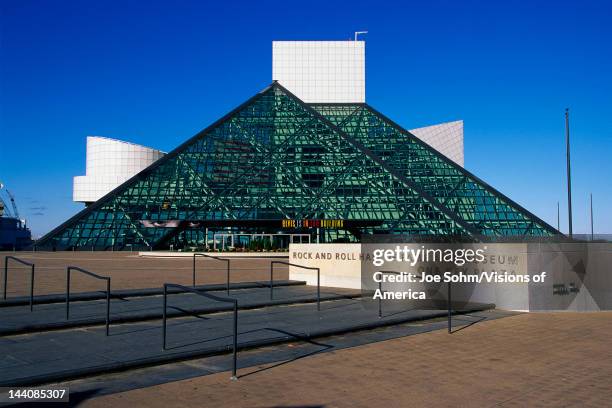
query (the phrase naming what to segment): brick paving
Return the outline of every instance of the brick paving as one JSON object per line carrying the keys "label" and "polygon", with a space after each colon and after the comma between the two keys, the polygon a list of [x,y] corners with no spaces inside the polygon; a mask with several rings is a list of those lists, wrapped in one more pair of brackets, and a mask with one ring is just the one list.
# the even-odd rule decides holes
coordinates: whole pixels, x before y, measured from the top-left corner
{"label": "brick paving", "polygon": [[279,365],[252,367],[240,371],[241,379],[231,382],[227,372],[109,395],[86,401],[82,407],[191,407],[195,406],[232,407],[409,407],[417,406],[452,407],[602,407],[612,405],[612,312],[594,313],[532,313],[478,323],[449,335],[442,330],[321,354]]}
{"label": "brick paving", "polygon": [[[66,278],[66,269],[68,265],[77,266],[98,274],[112,277],[112,290],[123,289],[135,289],[159,287],[168,282],[191,285],[192,281],[192,258],[156,258],[138,257],[136,253],[118,252],[0,252],[0,258],[3,275],[4,255],[12,255],[36,264],[35,295],[65,292]],[[231,282],[260,281],[269,279],[269,266],[272,259],[236,259],[231,261]],[[226,278],[226,265],[222,262],[211,259],[197,258],[197,284],[225,283]],[[30,269],[10,260],[7,297],[29,295],[29,273]],[[72,292],[92,291],[104,289],[104,283],[74,272],[71,277]],[[275,266],[275,279],[288,279],[287,269],[284,265]]]}

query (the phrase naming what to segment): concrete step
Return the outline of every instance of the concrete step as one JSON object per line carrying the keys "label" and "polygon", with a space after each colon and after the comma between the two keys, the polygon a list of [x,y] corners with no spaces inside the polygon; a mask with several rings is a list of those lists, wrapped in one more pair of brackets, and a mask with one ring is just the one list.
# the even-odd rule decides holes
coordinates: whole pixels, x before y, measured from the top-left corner
{"label": "concrete step", "polygon": [[[160,321],[124,324],[112,327],[110,336],[105,336],[104,328],[83,328],[6,337],[0,338],[0,386],[18,386],[37,385],[94,375],[197,358],[219,354],[230,353],[233,336],[233,313],[224,312],[197,318],[178,318],[168,321],[167,334],[167,349],[162,351],[162,333]],[[402,304],[386,304],[384,317],[379,318],[376,304],[369,299],[345,299],[322,303],[320,312],[313,303],[269,307],[238,311],[238,349],[242,350],[275,344],[305,340],[376,328],[419,320],[424,320],[447,316],[447,310],[403,310]],[[489,309],[495,305],[474,305],[468,309],[460,312],[469,313]]]}
{"label": "concrete step", "polygon": [[[113,290],[111,285],[111,298],[123,298],[147,296],[155,296],[163,293],[163,287],[151,288],[120,290]],[[83,292],[71,293],[70,298],[71,301],[84,301],[91,300],[106,299],[106,295],[105,291],[94,291],[90,292]],[[66,298],[64,293],[40,295],[34,297],[34,305],[40,304],[59,303],[65,302]],[[22,296],[5,299],[7,300],[0,300],[0,308],[18,306],[29,305],[30,299],[28,296]],[[230,290],[241,289],[269,287],[269,281],[258,281],[256,282],[244,282],[230,283]],[[195,289],[206,291],[221,291],[226,289],[226,284],[208,284],[206,285],[197,285]],[[274,286],[294,286],[305,285],[306,281],[286,280],[274,280]],[[178,293],[178,289],[170,288],[169,293]]]}
{"label": "concrete step", "polygon": [[[100,325],[106,324],[106,300],[89,300],[91,301],[70,302],[70,320],[66,319],[65,303],[56,303],[37,306],[32,312],[25,306],[0,308],[0,336],[4,336],[53,330]],[[240,310],[260,308],[270,306],[317,302],[316,288],[303,285],[274,286],[274,299],[270,299],[270,292],[268,288],[245,289],[233,289],[228,296],[225,291],[214,294],[218,296],[237,299]],[[148,296],[111,299],[110,314],[110,325],[124,323],[161,319],[163,311],[163,296]],[[191,315],[210,314],[233,310],[231,304],[219,302],[187,292],[174,293],[168,297],[167,317],[172,318]],[[361,297],[361,291],[331,288],[321,288],[321,302]]]}

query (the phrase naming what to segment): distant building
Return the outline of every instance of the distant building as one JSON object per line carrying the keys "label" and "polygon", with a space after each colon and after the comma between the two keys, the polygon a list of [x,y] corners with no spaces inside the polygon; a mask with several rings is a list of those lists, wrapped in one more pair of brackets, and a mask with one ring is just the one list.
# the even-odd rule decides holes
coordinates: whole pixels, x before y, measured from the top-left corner
{"label": "distant building", "polygon": [[[0,194],[0,250],[20,250],[32,245],[31,232],[27,226],[25,220],[20,218],[14,196],[4,186],[0,181],[0,192],[5,195],[6,201]],[[12,213],[7,206],[11,202]]]}
{"label": "distant building", "polygon": [[4,217],[0,216],[0,250],[20,250],[32,245],[31,232],[23,220],[10,217]]}

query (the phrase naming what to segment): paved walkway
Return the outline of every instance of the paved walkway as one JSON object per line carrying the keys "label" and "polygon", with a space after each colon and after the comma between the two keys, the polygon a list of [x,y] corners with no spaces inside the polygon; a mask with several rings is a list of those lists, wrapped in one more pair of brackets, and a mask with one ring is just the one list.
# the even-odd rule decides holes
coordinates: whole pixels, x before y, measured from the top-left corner
{"label": "paved walkway", "polygon": [[[65,292],[66,278],[66,267],[70,265],[80,267],[100,275],[112,277],[112,290],[161,287],[166,281],[186,285],[192,285],[193,258],[154,258],[138,257],[136,253],[120,252],[0,252],[0,261],[4,269],[4,255],[12,255],[36,264],[35,295]],[[231,259],[231,282],[259,281],[269,279],[269,266],[271,261],[276,259]],[[224,262],[200,257],[197,261],[197,284],[226,283],[226,266]],[[13,261],[9,261],[9,276],[7,290],[8,297],[29,295],[29,267],[25,267]],[[71,277],[74,292],[92,291],[104,289],[104,282],[74,272]],[[287,267],[283,265],[276,265],[274,278],[279,280],[288,279]]]}
{"label": "paved walkway", "polygon": [[[197,317],[168,319],[168,335],[167,350],[162,352],[162,337],[161,322],[157,320],[111,326],[109,336],[105,336],[103,327],[83,328],[0,337],[0,385],[38,384],[129,367],[165,363],[182,358],[191,358],[227,352],[232,344],[233,312],[223,312]],[[379,318],[374,302],[357,299],[342,299],[321,303],[321,310],[317,311],[317,304],[297,304],[240,311],[238,315],[238,348],[251,347],[312,337],[319,337],[361,329],[445,315],[447,311],[423,310],[410,310],[399,304],[385,305],[383,318]]]}
{"label": "paved walkway", "polygon": [[255,367],[241,370],[239,381],[230,381],[227,372],[110,395],[87,401],[81,407],[191,407],[204,405],[214,407],[277,407],[281,406],[336,407],[507,407],[606,407],[612,399],[612,312],[594,313],[559,313],[525,314],[476,324],[449,335],[443,330],[336,351],[296,360],[288,364]]}

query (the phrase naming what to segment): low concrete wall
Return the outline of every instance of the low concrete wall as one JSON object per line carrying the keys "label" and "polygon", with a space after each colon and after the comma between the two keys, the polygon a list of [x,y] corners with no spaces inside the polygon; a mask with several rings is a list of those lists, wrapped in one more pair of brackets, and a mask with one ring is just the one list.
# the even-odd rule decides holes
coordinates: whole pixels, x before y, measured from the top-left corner
{"label": "low concrete wall", "polygon": [[548,280],[542,284],[530,284],[529,289],[530,311],[557,310],[582,311],[601,310],[612,310],[612,244],[606,243],[564,243],[562,244],[529,244],[529,269],[539,269],[548,271],[550,275]]}
{"label": "low concrete wall", "polygon": [[[311,267],[317,267],[321,268],[321,286],[346,288],[353,289],[361,289],[361,244],[290,244],[289,257],[289,262],[295,264]],[[289,269],[290,279],[296,279],[306,281],[308,285],[317,285],[316,271],[307,270],[291,266]]]}
{"label": "low concrete wall", "polygon": [[[402,272],[447,271],[455,272],[461,270],[468,274],[478,274],[484,271],[532,276],[545,271],[548,275],[543,283],[503,283],[453,284],[453,298],[472,302],[493,303],[500,309],[527,311],[567,310],[577,311],[612,310],[612,243],[567,243],[559,244],[537,243],[489,243],[479,244],[290,244],[289,262],[305,266],[321,268],[321,286],[363,289],[363,268],[377,269],[372,264],[372,250],[394,248],[399,245],[417,249],[424,245],[428,248],[485,248],[485,261],[460,267],[443,263],[418,263],[413,267],[408,267],[406,263],[387,261],[380,269]],[[289,267],[290,279],[303,280],[310,285],[316,285],[316,272],[295,267]],[[419,289],[419,284],[405,284],[398,290]],[[372,274],[365,274],[370,281]]]}

